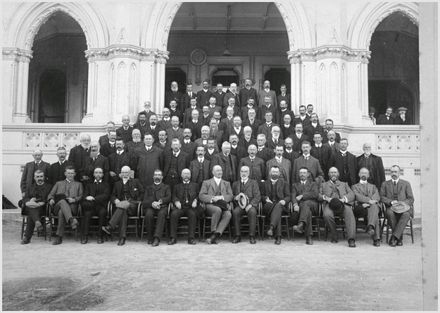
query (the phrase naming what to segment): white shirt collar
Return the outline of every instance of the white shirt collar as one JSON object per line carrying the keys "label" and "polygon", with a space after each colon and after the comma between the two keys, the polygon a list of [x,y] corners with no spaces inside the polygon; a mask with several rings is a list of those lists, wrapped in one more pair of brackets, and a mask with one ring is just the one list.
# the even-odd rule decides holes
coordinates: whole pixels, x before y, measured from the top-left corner
{"label": "white shirt collar", "polygon": [[398,178],[399,179],[395,180],[392,179],[393,185],[394,183],[394,182],[398,183],[400,179]]}
{"label": "white shirt collar", "polygon": [[219,185],[222,179],[220,178],[214,177],[214,180],[217,185]]}
{"label": "white shirt collar", "polygon": [[243,179],[240,181],[244,184],[246,184],[248,182],[249,178],[245,178],[247,179]]}
{"label": "white shirt collar", "polygon": [[361,184],[365,184],[365,185],[369,182],[367,180],[363,181],[364,180],[360,180],[359,183]]}
{"label": "white shirt collar", "polygon": [[277,162],[281,163],[282,161],[282,156],[280,157],[275,156],[274,158],[275,158]]}
{"label": "white shirt collar", "polygon": [[178,157],[181,151],[180,149],[177,153],[173,151],[173,156],[174,156]]}

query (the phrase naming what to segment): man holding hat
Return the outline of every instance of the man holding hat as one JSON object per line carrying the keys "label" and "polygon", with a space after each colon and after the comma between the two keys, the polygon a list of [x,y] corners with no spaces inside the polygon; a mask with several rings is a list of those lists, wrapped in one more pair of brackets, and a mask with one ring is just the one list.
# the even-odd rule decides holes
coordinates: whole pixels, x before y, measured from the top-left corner
{"label": "man holding hat", "polygon": [[339,170],[335,167],[331,167],[329,170],[329,181],[323,183],[320,196],[320,200],[324,200],[323,212],[323,216],[326,226],[329,228],[331,236],[331,242],[334,243],[338,242],[337,239],[336,225],[334,216],[337,215],[344,218],[346,232],[347,234],[349,247],[356,248],[355,239],[356,224],[353,212],[352,206],[351,206],[355,199],[355,195],[346,182],[341,182],[339,179]]}
{"label": "man holding hat", "polygon": [[398,113],[395,119],[394,124],[407,125],[408,125],[412,124],[410,120],[406,114],[408,110],[407,108],[402,106],[397,109]]}

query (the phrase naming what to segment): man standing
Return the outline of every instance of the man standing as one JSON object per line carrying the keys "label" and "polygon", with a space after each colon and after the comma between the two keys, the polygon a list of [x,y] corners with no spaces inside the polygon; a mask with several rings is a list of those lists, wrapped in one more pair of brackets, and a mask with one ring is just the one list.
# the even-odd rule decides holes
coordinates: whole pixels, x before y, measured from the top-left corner
{"label": "man standing", "polygon": [[122,126],[116,130],[116,136],[119,137],[123,138],[124,144],[126,144],[130,141],[132,141],[132,136],[133,128],[134,127],[130,126],[130,117],[127,115],[123,115],[122,118]]}
{"label": "man standing", "polygon": [[300,105],[299,108],[299,114],[297,118],[295,119],[294,124],[301,123],[305,129],[310,123],[310,118],[306,113],[306,106],[304,105]]}
{"label": "man standing", "polygon": [[172,126],[171,124],[170,109],[166,107],[162,109],[162,118],[158,123],[158,127],[162,130],[166,130]]}
{"label": "man standing", "polygon": [[248,156],[244,158],[241,159],[239,163],[239,168],[241,168],[245,166],[249,168],[249,178],[259,183],[266,177],[266,169],[264,160],[256,156],[257,152],[257,148],[254,144],[250,144],[248,148]]}
{"label": "man standing", "polygon": [[240,103],[241,106],[245,106],[248,102],[249,99],[257,99],[257,93],[256,89],[253,88],[253,83],[251,79],[250,78],[246,78],[248,79],[245,79],[245,84],[244,88],[241,89],[239,93]]}
{"label": "man standing", "polygon": [[216,103],[220,106],[222,106],[224,100],[225,94],[223,91],[223,85],[220,83],[218,83],[216,89],[217,90],[213,93],[213,97],[214,97],[216,101],[214,102]]}
{"label": "man standing", "polygon": [[170,216],[170,239],[168,243],[170,245],[177,243],[177,230],[180,217],[184,216],[188,216],[188,244],[192,245],[196,244],[195,237],[195,232],[197,217],[202,215],[203,211],[198,202],[199,186],[196,182],[191,182],[191,171],[186,168],[181,171],[182,183],[175,186],[172,196],[172,202],[175,206],[171,209]]}
{"label": "man standing", "polygon": [[104,145],[101,145],[98,141],[98,143],[100,147],[99,153],[105,157],[107,157],[112,153],[116,151],[115,142],[116,144],[116,130],[111,130],[108,135],[108,138],[106,135],[107,141],[102,144]]}
{"label": "man standing", "polygon": [[294,160],[300,156],[300,155],[297,151],[293,150],[293,141],[291,137],[287,137],[284,141],[285,150],[282,156],[291,162],[291,165],[293,168]]}
{"label": "man standing", "polygon": [[357,180],[356,176],[357,174],[357,161],[354,155],[347,151],[348,143],[348,139],[342,138],[339,146],[340,150],[334,154],[334,165],[338,170],[340,174],[339,179],[344,182],[347,182],[350,187],[355,184]]}
{"label": "man standing", "polygon": [[353,212],[352,205],[355,199],[355,195],[348,185],[348,184],[339,180],[339,170],[335,167],[331,167],[329,170],[329,181],[323,183],[321,189],[320,200],[324,200],[323,213],[324,222],[330,230],[331,242],[334,243],[338,242],[337,238],[336,225],[334,216],[338,215],[344,218],[346,232],[347,234],[349,247],[356,247],[355,240],[356,224]]}
{"label": "man standing", "polygon": [[[170,186],[162,183],[163,175],[162,171],[159,169],[154,170],[153,183],[146,188],[144,198],[142,205],[144,210],[145,215],[144,220],[147,232],[148,244],[152,244],[154,247],[159,245],[163,232],[167,214],[168,212],[168,206],[171,200],[171,193]],[[154,216],[157,216],[156,226],[154,229]]]}
{"label": "man standing", "polygon": [[144,140],[144,147],[140,150],[139,155],[136,161],[136,173],[137,177],[145,188],[153,183],[153,176],[155,169],[162,169],[162,150],[153,145],[154,141],[152,134],[146,134]]}
{"label": "man standing", "polygon": [[263,107],[265,104],[265,97],[269,97],[269,100],[272,105],[276,108],[278,107],[277,102],[276,94],[275,91],[270,89],[270,82],[267,80],[265,80],[263,84],[263,89],[259,91],[258,96],[258,101],[259,107]]}
{"label": "man standing", "polygon": [[223,172],[221,166],[215,165],[212,170],[213,178],[208,180],[203,181],[199,194],[199,198],[201,202],[205,203],[206,210],[206,214],[211,217],[211,236],[207,240],[207,244],[216,244],[218,240],[229,223],[231,218],[231,210],[228,203],[231,202],[233,198],[232,190],[229,182],[222,179]]}
{"label": "man standing", "polygon": [[[291,162],[287,159],[283,157],[284,151],[284,149],[282,145],[277,145],[275,148],[275,156],[272,160],[267,161],[266,166],[267,169],[270,169],[275,166],[279,167],[280,171],[280,178],[284,180],[288,184],[290,183],[291,171]],[[268,175],[269,177],[269,172]]]}
{"label": "man standing", "polygon": [[42,170],[47,181],[49,172],[50,164],[46,162],[42,161],[43,152],[40,150],[35,150],[32,155],[34,159],[34,161],[26,163],[24,167],[21,179],[20,186],[22,194],[22,197],[24,197],[28,187],[31,186],[34,179],[34,173],[38,170]]}
{"label": "man standing", "polygon": [[116,143],[116,152],[111,154],[108,158],[109,164],[109,180],[111,187],[116,181],[120,180],[119,174],[120,175],[122,167],[131,165],[132,160],[129,155],[129,153],[125,151],[124,147],[124,143],[122,138],[117,138]]}
{"label": "man standing", "polygon": [[172,81],[170,90],[166,91],[165,97],[165,101],[164,105],[166,108],[170,108],[170,106],[169,106],[171,101],[176,101],[177,108],[181,109],[182,95],[178,89],[178,84],[176,81]]}
{"label": "man standing", "polygon": [[323,145],[322,142],[322,137],[321,133],[315,133],[314,136],[314,143],[312,147],[311,148],[310,154],[319,161],[321,167],[324,173],[325,180],[328,180],[328,171],[331,166],[333,166],[334,162],[332,150],[328,145]]}
{"label": "man standing", "polygon": [[191,118],[185,127],[189,129],[190,129],[192,135],[191,140],[195,141],[197,139],[201,137],[201,129],[203,125],[202,121],[199,118],[199,111],[195,109],[191,112]]}
{"label": "man standing", "polygon": [[98,167],[104,170],[104,175],[103,180],[108,183],[109,177],[109,165],[108,158],[104,156],[99,153],[99,146],[97,142],[92,142],[90,145],[90,156],[86,159],[85,166],[81,171],[81,176],[82,180],[80,181],[85,184],[94,180],[93,177],[94,169]]}
{"label": "man standing", "polygon": [[218,164],[222,169],[222,176],[224,180],[233,183],[236,179],[236,172],[237,161],[235,156],[230,153],[231,149],[231,144],[228,142],[223,142],[222,147],[222,151],[212,157],[211,162],[211,170]]}
{"label": "man standing", "polygon": [[290,194],[289,185],[287,182],[280,178],[280,167],[275,166],[270,169],[268,179],[264,183],[262,187],[262,191],[263,211],[264,215],[270,217],[270,225],[266,235],[272,237],[275,232],[275,245],[281,245],[281,216],[283,212],[288,212],[288,204],[290,200]]}
{"label": "man standing", "polygon": [[202,91],[201,89],[198,93],[197,91],[197,106],[201,109],[203,106],[208,104],[209,103],[209,99],[212,95],[212,93],[209,89],[209,82],[205,80],[202,84]]}
{"label": "man standing", "polygon": [[266,136],[263,134],[259,134],[257,137],[257,152],[256,156],[262,159],[265,163],[274,157],[274,151],[266,147]]}
{"label": "man standing", "polygon": [[267,141],[267,147],[272,150],[274,150],[276,146],[284,146],[284,141],[282,138],[280,126],[276,125],[272,127],[269,139]]}
{"label": "man standing", "polygon": [[139,111],[139,115],[141,113],[145,114],[146,118],[146,121],[149,121],[151,116],[152,115],[156,115],[156,113],[151,110],[151,102],[149,101],[145,101],[144,104],[144,110],[140,112]]}
{"label": "man standing", "polygon": [[298,152],[301,153],[301,148],[304,141],[309,141],[309,138],[303,133],[303,129],[304,127],[302,123],[296,123],[295,126],[295,133],[291,135],[291,137],[293,141],[293,150]]}
{"label": "man standing", "polygon": [[49,182],[52,186],[53,185],[58,181],[66,179],[65,178],[65,174],[64,176],[66,166],[69,165],[73,165],[71,162],[66,160],[67,153],[66,148],[61,146],[57,148],[57,153],[58,161],[56,162],[51,164],[49,170]]}
{"label": "man standing", "polygon": [[77,228],[78,224],[77,218],[72,217],[78,215],[78,204],[83,195],[83,186],[80,182],[74,181],[75,173],[75,169],[71,166],[67,166],[65,172],[65,180],[57,182],[53,187],[48,196],[49,203],[53,208],[54,214],[58,216],[58,225],[56,233],[57,237],[52,244],[57,245],[62,243],[62,239],[64,232],[65,223],[69,223],[74,231]]}
{"label": "man standing", "polygon": [[[277,97],[277,102],[280,106],[281,108],[281,103],[283,100],[286,104],[286,109],[288,106],[288,110],[290,110],[291,104],[290,94],[287,93],[287,88],[285,84],[282,84],[280,87],[280,93]],[[292,117],[293,120],[294,116],[294,114]]]}
{"label": "man standing", "polygon": [[379,125],[393,125],[395,120],[395,119],[393,116],[393,108],[389,106],[390,107],[387,107],[385,114],[381,114],[377,119],[376,124]]}
{"label": "man standing", "polygon": [[184,169],[188,167],[190,158],[189,158],[188,154],[181,150],[181,144],[178,138],[174,138],[171,143],[171,150],[164,151],[163,156],[164,154],[164,173],[163,171],[164,177],[164,183],[172,187],[171,188],[182,181],[180,181],[181,178],[179,174]]}
{"label": "man standing", "polygon": [[392,231],[392,235],[389,241],[389,245],[393,247],[403,245],[402,238],[403,232],[409,220],[413,214],[413,208],[414,198],[411,186],[409,182],[399,178],[400,174],[400,167],[396,165],[391,167],[391,179],[383,183],[380,190],[381,200],[386,206],[387,221],[391,225]]}
{"label": "man standing", "polygon": [[40,232],[43,228],[41,221],[41,216],[46,214],[45,213],[47,199],[52,187],[48,182],[47,184],[44,174],[43,170],[37,169],[34,174],[34,183],[27,186],[23,200],[24,210],[22,214],[27,215],[27,222],[26,227],[23,239],[20,244],[26,244],[30,243],[34,231],[35,225]]}
{"label": "man standing", "polygon": [[88,235],[90,222],[93,215],[97,215],[99,219],[98,238],[97,244],[102,244],[104,241],[102,228],[105,224],[107,213],[107,204],[110,198],[110,186],[107,182],[103,181],[104,173],[102,168],[98,167],[94,169],[93,177],[94,175],[94,181],[87,184],[83,195],[83,199],[81,202],[82,211],[84,216],[82,226],[82,235],[81,244],[88,244]]}
{"label": "man standing", "polygon": [[171,141],[175,138],[179,139],[181,142],[183,139],[183,129],[179,127],[180,121],[179,123],[179,119],[177,116],[173,116],[171,119],[171,128],[166,129],[168,140]]}
{"label": "man standing", "polygon": [[[237,243],[241,241],[241,231],[240,227],[242,214],[246,214],[249,222],[249,237],[251,245],[256,243],[255,234],[257,219],[257,210],[261,197],[257,181],[253,180],[249,178],[250,170],[248,166],[242,166],[240,169],[240,175],[241,179],[233,183],[232,188],[234,199],[237,203],[232,213],[235,230],[235,237],[232,243]],[[240,200],[243,196],[246,200],[243,208],[240,205]]]}
{"label": "man standing", "polygon": [[99,137],[99,138],[98,142],[101,147],[109,142],[110,134],[111,131],[116,131],[114,122],[110,121],[106,123],[106,134]]}
{"label": "man standing", "polygon": [[196,148],[196,158],[190,162],[190,166],[189,167],[191,174],[191,181],[198,184],[199,188],[201,186],[203,181],[209,179],[210,177],[210,161],[205,158],[206,148],[201,145]]}
{"label": "man standing", "polygon": [[279,119],[278,115],[279,111],[275,106],[273,102],[271,102],[271,97],[269,96],[265,96],[263,106],[259,107],[259,112],[260,116],[259,117],[260,119],[264,119],[266,117],[266,113],[271,112],[272,114],[272,120],[274,121],[278,121]]}
{"label": "man standing", "polygon": [[302,155],[294,160],[292,172],[292,177],[291,182],[299,182],[300,180],[299,173],[299,169],[303,167],[307,168],[311,175],[311,179],[312,179],[318,182],[322,182],[324,175],[321,167],[319,161],[310,154],[311,147],[310,142],[304,141],[302,144]]}
{"label": "man standing", "polygon": [[247,118],[243,117],[243,124],[241,124],[245,127],[248,126],[252,128],[252,134],[253,138],[256,138],[258,133],[259,126],[261,125],[261,121],[257,119],[256,120],[257,112],[256,114],[256,109],[252,108],[250,108],[247,112]]}
{"label": "man standing", "polygon": [[319,188],[318,184],[310,178],[310,174],[307,168],[303,167],[299,169],[300,181],[293,184],[292,187],[291,199],[292,199],[294,215],[299,215],[299,220],[298,225],[293,226],[293,230],[302,234],[305,230],[306,244],[311,245],[313,244],[312,237],[313,234],[312,229],[312,215],[318,216],[319,210],[318,206]]}
{"label": "man standing", "polygon": [[247,156],[247,152],[245,148],[239,145],[239,139],[237,135],[233,134],[232,133],[229,137],[229,141],[231,145],[231,149],[230,153],[236,157],[236,168],[238,167],[238,163],[239,163],[241,159]]}
{"label": "man standing", "polygon": [[287,107],[289,102],[286,102],[286,100],[282,100],[278,102],[279,104],[279,110],[277,114],[278,118],[279,119],[275,121],[280,125],[284,123],[284,118],[286,114],[289,115],[290,119],[290,121],[293,121],[295,117],[294,112],[289,109]]}
{"label": "man standing", "polygon": [[140,130],[136,129],[133,129],[131,137],[132,137],[132,141],[130,141],[126,142],[123,137],[117,137],[122,139],[124,143],[124,147],[126,147],[127,152],[130,153],[131,156],[133,156],[137,154],[137,150],[143,146],[143,142],[142,142]]}
{"label": "man standing", "polygon": [[128,216],[136,216],[138,213],[137,209],[140,201],[141,201],[144,194],[144,189],[141,183],[136,179],[130,178],[131,168],[125,165],[121,170],[121,180],[115,183],[111,197],[111,201],[115,206],[116,208],[107,226],[103,226],[102,230],[110,236],[112,230],[119,226],[120,226],[118,246],[124,245],[126,240],[126,233],[128,218]]}
{"label": "man standing", "polygon": [[273,123],[273,113],[269,111],[270,112],[266,112],[264,117],[265,119],[265,123],[261,124],[258,128],[257,134],[264,134],[267,140],[271,137],[271,135],[272,127],[277,126],[279,126],[277,124]]}
{"label": "man standing", "polygon": [[329,147],[331,150],[333,154],[339,152],[340,148],[340,143],[336,141],[336,132],[332,130],[329,130],[327,134],[327,141],[324,145]]}
{"label": "man standing", "polygon": [[[322,135],[323,137],[323,143],[327,143],[328,141],[328,132],[333,131],[334,123],[332,119],[327,119],[325,120],[324,131]],[[341,137],[339,133],[335,132],[335,140],[338,144],[340,141]]]}
{"label": "man standing", "polygon": [[182,100],[182,107],[181,109],[184,113],[192,104],[192,103],[196,104],[197,103],[197,99],[196,94],[192,89],[192,84],[190,83],[186,85],[186,93],[183,95]]}
{"label": "man standing", "polygon": [[87,161],[90,155],[90,144],[91,140],[90,135],[86,134],[82,134],[80,137],[80,145],[75,146],[70,150],[69,157],[69,161],[73,164],[76,174],[75,180],[80,181],[87,180],[87,177],[82,177],[83,169],[87,166]]}
{"label": "man standing", "polygon": [[399,107],[397,111],[398,111],[398,115],[396,117],[394,121],[394,124],[407,125],[408,125],[412,124],[409,118],[406,113],[407,113],[408,109],[405,107]]}
{"label": "man standing", "polygon": [[188,155],[188,163],[194,157],[196,146],[195,142],[191,141],[193,136],[190,128],[184,128],[183,131],[183,142],[180,144],[182,144],[181,149],[183,151]]}
{"label": "man standing", "polygon": [[382,158],[371,153],[371,143],[364,143],[363,148],[364,154],[357,157],[357,168],[361,168],[363,167],[368,168],[369,172],[368,182],[374,184],[379,191],[382,184],[385,180],[385,172],[382,160]]}
{"label": "man standing", "polygon": [[153,114],[152,114],[149,119],[149,122],[146,128],[145,127],[145,131],[144,136],[147,132],[148,133],[152,134],[155,141],[159,141],[158,134],[161,129],[158,125],[158,120],[157,115]]}
{"label": "man standing", "polygon": [[318,133],[322,135],[324,132],[323,128],[319,123],[318,115],[316,113],[312,113],[310,119],[310,124],[304,128],[304,132],[307,137],[311,139],[313,139],[315,134]]}
{"label": "man standing", "polygon": [[362,167],[359,172],[360,182],[352,186],[352,189],[355,194],[357,204],[354,209],[354,215],[357,217],[363,217],[367,221],[368,219],[368,225],[365,231],[372,237],[374,246],[380,246],[380,235],[379,212],[379,206],[380,196],[378,190],[375,185],[368,182],[369,175],[369,171],[366,167]]}
{"label": "man standing", "polygon": [[227,107],[230,102],[229,101],[230,97],[231,98],[235,99],[234,103],[237,107],[241,107],[239,95],[237,89],[237,84],[235,83],[231,83],[228,91],[225,95],[223,101],[223,106],[224,108]]}
{"label": "man standing", "polygon": [[147,131],[148,124],[146,116],[146,114],[141,112],[141,113],[138,114],[138,118],[136,123],[133,126],[134,129],[139,129],[143,138],[145,134]]}

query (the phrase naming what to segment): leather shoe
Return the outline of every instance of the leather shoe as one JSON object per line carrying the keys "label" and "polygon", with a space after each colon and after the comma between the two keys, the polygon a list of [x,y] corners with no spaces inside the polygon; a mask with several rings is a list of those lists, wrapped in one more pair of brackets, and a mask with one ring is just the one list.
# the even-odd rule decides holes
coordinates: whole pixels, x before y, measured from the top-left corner
{"label": "leather shoe", "polygon": [[313,241],[311,236],[307,236],[306,239],[306,244],[309,245],[313,245]]}
{"label": "leather shoe", "polygon": [[30,239],[29,239],[25,237],[24,237],[21,242],[22,245],[27,244],[31,243],[30,242]]}
{"label": "leather shoe", "polygon": [[126,240],[126,238],[125,237],[121,237],[119,240],[117,245],[120,246],[124,245]]}
{"label": "leather shoe", "polygon": [[367,230],[366,228],[366,233],[367,231],[368,235],[373,236],[375,234],[375,230],[373,226],[372,225],[368,225]]}
{"label": "leather shoe", "polygon": [[52,245],[58,245],[62,243],[62,237],[57,236],[55,240],[54,241],[53,243],[52,241]]}
{"label": "leather shoe", "polygon": [[170,238],[168,242],[168,245],[173,245],[177,243],[177,240],[174,238]]}
{"label": "leather shoe", "polygon": [[251,236],[250,239],[250,244],[256,244],[256,240],[254,236]]}
{"label": "leather shoe", "polygon": [[211,235],[210,238],[209,238],[205,241],[209,244],[217,244],[217,237],[216,233],[215,233]]}
{"label": "leather shoe", "polygon": [[153,239],[148,239],[147,244],[151,245],[152,243],[153,245]]}
{"label": "leather shoe", "polygon": [[297,225],[294,225],[293,227],[293,231],[300,233],[303,233],[304,231],[304,224],[305,223],[301,222]]}
{"label": "leather shoe", "polygon": [[158,246],[160,242],[159,238],[155,237],[153,241],[152,246],[154,247]]}
{"label": "leather shoe", "polygon": [[81,239],[81,244],[87,244],[88,242],[88,237],[86,236]]}
{"label": "leather shoe", "polygon": [[349,247],[352,248],[356,247],[355,240],[353,239],[349,239],[348,242]]}
{"label": "leather shoe", "polygon": [[188,240],[188,244],[193,245],[197,244],[196,243],[195,239],[193,238],[189,238]]}
{"label": "leather shoe", "polygon": [[237,236],[233,239],[232,243],[236,244],[237,243],[241,242],[241,240],[240,236]]}
{"label": "leather shoe", "polygon": [[338,240],[336,238],[332,238],[331,241],[331,243],[338,243]]}
{"label": "leather shoe", "polygon": [[111,227],[109,226],[102,226],[102,232],[103,230],[106,234],[111,235]]}
{"label": "leather shoe", "polygon": [[276,239],[274,243],[277,245],[280,245],[281,243],[281,237],[276,237]]}
{"label": "leather shoe", "polygon": [[380,239],[376,239],[373,241],[373,245],[377,247],[381,246],[380,245]]}
{"label": "leather shoe", "polygon": [[78,224],[79,224],[77,219],[75,218],[73,218],[71,222],[71,226],[72,230],[75,230],[77,228]]}
{"label": "leather shoe", "polygon": [[37,230],[37,232],[41,232],[43,231],[43,227],[41,221],[40,222],[39,220],[35,222],[35,226]]}
{"label": "leather shoe", "polygon": [[103,237],[98,237],[97,242],[99,244],[103,244],[104,242],[104,241]]}
{"label": "leather shoe", "polygon": [[267,235],[270,237],[274,236],[273,235],[273,228],[274,228],[271,224],[267,232]]}
{"label": "leather shoe", "polygon": [[396,245],[399,246],[403,246],[403,242],[401,238],[399,238],[398,240],[397,238]]}
{"label": "leather shoe", "polygon": [[393,236],[392,235],[389,241],[389,245],[392,247],[396,247],[397,243],[397,241],[395,237]]}

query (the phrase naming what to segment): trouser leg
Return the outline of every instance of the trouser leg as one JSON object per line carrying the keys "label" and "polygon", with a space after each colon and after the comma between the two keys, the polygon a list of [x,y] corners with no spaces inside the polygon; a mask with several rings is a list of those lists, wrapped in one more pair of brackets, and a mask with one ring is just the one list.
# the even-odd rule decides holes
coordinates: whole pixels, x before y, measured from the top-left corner
{"label": "trouser leg", "polygon": [[402,237],[403,233],[404,230],[411,216],[409,211],[399,214],[395,214],[397,215],[401,215],[398,218],[398,220],[395,227],[393,229],[393,234],[395,237],[400,239]]}
{"label": "trouser leg", "polygon": [[170,237],[175,238],[177,238],[177,231],[179,219],[184,215],[185,215],[185,213],[184,209],[172,209],[170,213]]}
{"label": "trouser leg", "polygon": [[99,216],[98,225],[98,236],[102,237],[103,235],[102,227],[105,225],[107,216],[107,208],[104,206],[99,206],[97,207],[98,211],[98,218]]}
{"label": "trouser leg", "polygon": [[393,231],[393,234],[396,228],[397,220],[397,214],[393,212],[390,208],[387,208],[386,212],[388,223],[391,227]]}
{"label": "trouser leg", "polygon": [[352,208],[349,206],[345,205],[344,208],[344,220],[348,239],[355,239],[356,224]]}
{"label": "trouser leg", "polygon": [[108,224],[111,228],[116,228],[119,224],[121,220],[125,210],[124,210],[120,208],[116,208],[116,209],[113,214]]}
{"label": "trouser leg", "polygon": [[89,227],[91,218],[94,212],[94,208],[95,204],[91,201],[87,201],[87,200],[82,202],[82,206],[83,216],[82,223],[81,232],[83,236],[87,236],[88,234]]}
{"label": "trouser leg", "polygon": [[234,208],[232,213],[233,217],[233,221],[235,234],[237,236],[241,236],[241,216],[246,212],[238,206]]}
{"label": "trouser leg", "polygon": [[284,208],[280,205],[282,204],[277,203],[272,209],[270,216],[270,225],[271,225],[275,228],[276,232],[276,236],[281,236],[281,217],[283,209]]}
{"label": "trouser leg", "polygon": [[218,231],[221,235],[223,233],[225,229],[228,225],[231,219],[232,215],[230,211],[222,211],[221,216],[221,218],[217,228],[217,233]]}
{"label": "trouser leg", "polygon": [[156,225],[155,232],[154,236],[160,239],[162,237],[166,220],[166,218],[168,211],[168,206],[163,206],[165,207],[161,207],[157,213],[157,220]]}
{"label": "trouser leg", "polygon": [[377,204],[373,204],[368,207],[367,210],[368,214],[367,212],[368,225],[369,225],[373,226],[375,230],[374,239],[378,239],[380,238],[380,234],[379,215],[378,217],[379,212],[379,208]]}
{"label": "trouser leg", "polygon": [[299,222],[303,222],[305,226],[305,235],[307,236],[311,236],[312,234],[312,214],[310,206],[310,202],[309,204],[308,201],[304,201],[299,203],[300,211]]}
{"label": "trouser leg", "polygon": [[191,209],[186,209],[186,214],[188,218],[188,238],[195,238],[195,231],[197,219],[197,213],[196,209],[190,208]]}
{"label": "trouser leg", "polygon": [[152,208],[146,208],[145,211],[144,224],[145,222],[147,234],[147,240],[152,242],[153,238],[154,220],[155,210]]}
{"label": "trouser leg", "polygon": [[337,237],[335,220],[333,211],[330,209],[328,204],[327,203],[324,207],[323,212],[323,218],[325,223],[329,229],[330,233],[332,239],[336,239]]}
{"label": "trouser leg", "polygon": [[207,204],[206,207],[206,214],[209,216],[211,216],[211,233],[213,233],[217,231],[217,226],[219,222],[222,215],[222,209],[217,206],[211,204]]}
{"label": "trouser leg", "polygon": [[249,236],[254,237],[255,237],[256,228],[257,218],[257,210],[255,207],[251,207],[248,211],[247,213],[249,226]]}
{"label": "trouser leg", "polygon": [[25,237],[29,239],[32,237],[34,230],[36,221],[40,221],[41,215],[44,211],[44,205],[40,207],[32,208],[26,207],[27,215],[27,223],[25,231],[24,236]]}

